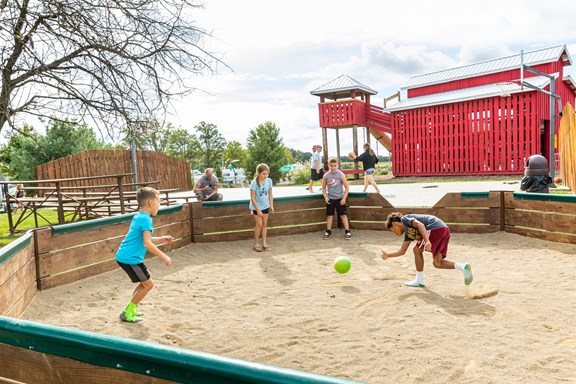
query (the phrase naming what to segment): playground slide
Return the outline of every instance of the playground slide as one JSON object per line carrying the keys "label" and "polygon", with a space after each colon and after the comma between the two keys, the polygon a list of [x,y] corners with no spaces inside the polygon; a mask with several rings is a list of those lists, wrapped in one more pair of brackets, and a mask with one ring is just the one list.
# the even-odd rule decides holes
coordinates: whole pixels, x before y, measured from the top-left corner
{"label": "playground slide", "polygon": [[373,127],[369,127],[369,131],[372,136],[383,146],[389,151],[392,151],[392,142],[391,135],[387,133],[386,133],[382,130]]}

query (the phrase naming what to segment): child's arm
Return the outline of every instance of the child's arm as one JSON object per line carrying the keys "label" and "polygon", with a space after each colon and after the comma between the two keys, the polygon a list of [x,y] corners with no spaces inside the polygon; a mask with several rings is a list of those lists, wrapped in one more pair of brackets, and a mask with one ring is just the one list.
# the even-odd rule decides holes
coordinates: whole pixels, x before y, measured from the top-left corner
{"label": "child's arm", "polygon": [[345,189],[343,198],[341,200],[341,205],[345,205],[349,192],[349,185],[346,176],[342,171],[341,173],[341,177],[342,183]]}
{"label": "child's arm", "polygon": [[325,174],[322,179],[322,193],[324,197],[326,204],[330,204],[330,202],[327,195],[326,186],[326,174]]}
{"label": "child's arm", "polygon": [[426,229],[425,225],[417,220],[413,219],[411,225],[417,228],[423,239],[425,244],[425,248],[423,248],[427,251],[431,251],[432,245],[429,239],[427,230]]}
{"label": "child's arm", "polygon": [[143,232],[143,236],[144,246],[148,252],[152,253],[155,256],[159,257],[166,265],[170,265],[171,263],[171,258],[168,256],[154,244],[153,239],[151,235],[151,231],[146,230],[144,231]]}
{"label": "child's arm", "polygon": [[168,244],[172,243],[173,239],[173,237],[169,235],[165,235],[167,236],[156,237],[152,237],[152,242],[153,240],[154,244]]}
{"label": "child's arm", "polygon": [[401,256],[405,254],[411,242],[411,241],[407,240],[402,243],[402,244],[399,250],[398,250],[394,252],[387,252],[383,250],[381,252],[381,256],[383,260],[385,260],[392,257],[397,257]]}
{"label": "child's arm", "polygon": [[273,196],[272,187],[270,187],[269,190],[269,198],[270,208],[270,212],[274,212],[273,200]]}

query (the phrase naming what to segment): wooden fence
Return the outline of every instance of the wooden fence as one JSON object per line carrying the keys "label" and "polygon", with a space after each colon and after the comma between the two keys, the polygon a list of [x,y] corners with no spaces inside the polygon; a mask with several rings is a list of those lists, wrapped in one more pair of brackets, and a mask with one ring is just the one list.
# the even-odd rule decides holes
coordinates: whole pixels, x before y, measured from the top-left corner
{"label": "wooden fence", "polygon": [[[132,173],[131,151],[127,150],[88,150],[71,155],[40,165],[36,167],[36,180],[42,180],[72,178],[78,178],[128,173]],[[192,187],[192,180],[189,163],[163,154],[151,151],[137,151],[137,168],[139,181],[146,180],[157,180],[161,183],[155,188],[162,189],[169,189],[178,188],[189,191]],[[116,183],[113,177],[109,180],[104,178],[97,181],[103,185]],[[88,186],[87,181],[78,181],[78,185]],[[126,183],[134,183],[134,177]]]}
{"label": "wooden fence", "polygon": [[[221,357],[199,356],[191,351],[165,349],[166,354],[151,344],[94,334],[87,336],[82,332],[0,317],[0,361],[7,362],[0,371],[0,382],[29,382],[58,383],[61,377],[69,377],[70,383],[80,376],[85,383],[107,383],[112,376],[126,381],[145,379],[150,383],[185,382],[201,376],[206,383],[244,383],[248,382],[275,383],[285,382],[344,383],[350,381],[302,373],[292,377],[293,372],[248,362],[228,361]],[[127,230],[133,214],[118,216],[34,230],[0,250],[0,315],[19,317],[35,296],[38,289],[46,289],[97,275],[116,268],[114,254]],[[449,193],[431,208],[395,208],[379,194],[351,193],[348,200],[351,228],[365,230],[383,230],[386,216],[392,212],[435,214],[443,218],[454,232],[481,233],[504,231],[552,241],[576,244],[576,196],[503,192],[481,192],[477,193]],[[253,234],[253,219],[248,213],[248,201],[191,203],[160,209],[158,217],[154,221],[157,235],[171,234],[176,240],[164,250],[176,249],[192,242],[232,241],[251,238]],[[270,237],[322,231],[325,227],[325,205],[320,195],[275,198],[275,214],[270,217]],[[140,352],[135,354],[127,353],[136,349]]]}

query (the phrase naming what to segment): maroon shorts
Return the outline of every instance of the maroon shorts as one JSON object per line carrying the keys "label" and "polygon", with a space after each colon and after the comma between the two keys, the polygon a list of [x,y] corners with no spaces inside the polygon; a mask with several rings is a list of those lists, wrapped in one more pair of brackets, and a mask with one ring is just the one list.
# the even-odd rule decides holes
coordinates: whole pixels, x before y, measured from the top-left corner
{"label": "maroon shorts", "polygon": [[[448,251],[448,246],[450,238],[450,231],[448,227],[441,227],[433,230],[429,232],[429,239],[432,245],[432,256],[439,252],[442,253],[443,259],[447,257],[446,256]],[[422,239],[417,242],[416,246],[422,248],[426,245]]]}

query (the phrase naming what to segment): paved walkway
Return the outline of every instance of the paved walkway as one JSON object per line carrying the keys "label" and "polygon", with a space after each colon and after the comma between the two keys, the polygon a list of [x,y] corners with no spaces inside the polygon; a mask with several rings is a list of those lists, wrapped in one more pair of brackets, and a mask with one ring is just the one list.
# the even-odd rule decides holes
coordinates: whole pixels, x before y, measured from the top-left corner
{"label": "paved walkway", "polygon": [[[384,183],[379,185],[382,195],[392,204],[396,207],[431,207],[444,196],[447,192],[476,192],[499,191],[520,191],[520,185],[521,175],[516,179],[511,178],[510,181],[481,181],[459,182],[421,183]],[[223,194],[224,200],[228,201],[233,200],[248,200],[250,195],[248,188],[222,188],[218,191]],[[296,187],[292,186],[274,186],[273,191],[275,197],[306,195],[310,193],[301,186]],[[363,186],[361,185],[350,185],[350,192],[362,192]],[[184,192],[174,193],[174,198],[185,196],[194,196],[192,191]],[[320,193],[320,186],[315,186],[315,193]],[[375,193],[373,188],[369,187],[368,192]]]}

